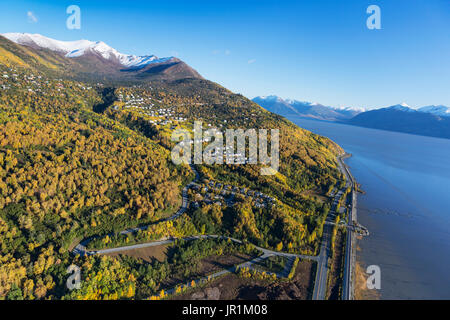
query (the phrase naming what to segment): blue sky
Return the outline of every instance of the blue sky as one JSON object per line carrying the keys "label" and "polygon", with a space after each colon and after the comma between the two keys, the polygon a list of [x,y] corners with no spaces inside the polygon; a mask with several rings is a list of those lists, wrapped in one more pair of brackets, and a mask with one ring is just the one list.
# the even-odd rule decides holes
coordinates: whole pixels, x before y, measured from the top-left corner
{"label": "blue sky", "polygon": [[[318,102],[329,105],[374,108],[405,102],[414,107],[433,104],[450,105],[450,0],[373,0],[255,1],[235,0],[183,1],[49,1],[28,1],[9,1],[0,5],[0,32],[21,32],[38,33],[61,40],[74,40],[78,39],[101,40],[124,53],[137,54],[154,54],[160,57],[175,55],[199,71],[204,77],[251,98],[257,95],[275,94],[287,98]],[[81,30],[67,30],[66,25],[66,8],[74,3],[81,8]],[[381,8],[381,30],[370,30],[366,28],[367,6],[375,4]]]}

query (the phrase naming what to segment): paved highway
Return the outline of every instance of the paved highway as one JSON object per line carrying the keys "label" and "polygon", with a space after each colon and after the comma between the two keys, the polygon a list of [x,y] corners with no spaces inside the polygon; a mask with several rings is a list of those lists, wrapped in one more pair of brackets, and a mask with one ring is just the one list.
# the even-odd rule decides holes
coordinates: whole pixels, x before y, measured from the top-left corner
{"label": "paved highway", "polygon": [[[331,210],[328,214],[324,225],[322,239],[318,259],[314,289],[312,300],[326,300],[328,267],[328,260],[330,256],[331,242],[333,227],[336,218],[337,212],[336,213],[337,206],[348,187],[352,186],[352,180],[349,178],[347,170],[348,170],[343,162],[343,156],[338,156],[338,168],[346,177],[346,183],[344,187],[336,193],[335,193]],[[348,234],[352,233],[349,229]]]}
{"label": "paved highway", "polygon": [[[356,253],[354,250],[354,245],[356,241],[355,234],[352,229],[348,228],[347,233],[345,253],[344,273],[343,277],[342,300],[349,300],[353,299],[354,285],[353,281],[354,271],[354,267],[356,260]],[[340,161],[340,166],[344,167],[344,171],[346,175],[347,181],[350,181],[350,185],[352,188],[352,194],[351,209],[349,214],[347,223],[353,225],[357,225],[357,211],[356,206],[357,204],[356,185],[355,181],[348,168],[343,161]]]}

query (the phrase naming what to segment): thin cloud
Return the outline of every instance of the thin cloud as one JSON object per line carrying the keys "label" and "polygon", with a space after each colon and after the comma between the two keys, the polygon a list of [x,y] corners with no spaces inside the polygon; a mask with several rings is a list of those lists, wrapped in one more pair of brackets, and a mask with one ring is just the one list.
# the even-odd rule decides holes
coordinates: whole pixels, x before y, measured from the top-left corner
{"label": "thin cloud", "polygon": [[37,17],[36,17],[32,11],[28,11],[27,14],[29,24],[30,23],[37,23],[38,21]]}
{"label": "thin cloud", "polygon": [[225,55],[230,55],[231,53],[231,51],[229,50],[225,50]]}
{"label": "thin cloud", "polygon": [[248,64],[252,64],[256,62],[256,59],[250,59],[249,61],[248,59]]}

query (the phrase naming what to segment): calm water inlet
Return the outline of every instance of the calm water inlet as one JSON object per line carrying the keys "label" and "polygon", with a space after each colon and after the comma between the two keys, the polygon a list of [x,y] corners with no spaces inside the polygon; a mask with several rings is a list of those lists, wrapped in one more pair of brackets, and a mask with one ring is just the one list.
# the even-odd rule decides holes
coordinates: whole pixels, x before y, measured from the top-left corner
{"label": "calm water inlet", "polygon": [[380,293],[382,299],[450,299],[450,140],[419,136],[292,117],[289,119],[301,127],[332,139],[353,156],[346,161],[354,176],[366,194],[358,196],[358,221],[369,229],[371,235],[358,241],[357,261],[365,268],[369,265],[378,265],[381,269],[381,288]]}

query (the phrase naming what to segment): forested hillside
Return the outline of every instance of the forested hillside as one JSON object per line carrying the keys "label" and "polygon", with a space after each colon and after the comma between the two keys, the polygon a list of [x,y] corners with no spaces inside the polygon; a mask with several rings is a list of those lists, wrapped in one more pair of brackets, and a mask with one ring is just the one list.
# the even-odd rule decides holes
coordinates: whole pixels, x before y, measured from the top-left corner
{"label": "forested hillside", "polygon": [[[146,264],[133,258],[73,256],[70,251],[84,238],[114,239],[111,234],[133,226],[155,223],[175,212],[181,204],[181,188],[195,177],[189,166],[174,166],[169,157],[174,143],[170,140],[171,132],[177,128],[192,129],[194,120],[202,120],[205,127],[230,128],[260,128],[280,130],[280,171],[274,176],[260,176],[259,165],[198,165],[202,183],[213,181],[261,192],[275,199],[276,206],[258,208],[250,197],[238,197],[233,204],[219,206],[203,202],[174,221],[154,225],[149,231],[169,238],[211,232],[225,234],[256,244],[287,251],[314,254],[318,248],[324,220],[330,205],[327,195],[342,179],[336,168],[336,156],[342,150],[329,140],[299,128],[285,119],[263,109],[249,100],[207,80],[197,79],[127,83],[117,82],[86,81],[85,74],[63,74],[70,62],[48,52],[36,52],[9,42],[0,38],[0,257],[0,299],[87,298],[147,298],[164,288],[163,276],[178,272],[180,260]],[[83,288],[80,294],[70,293],[65,286],[67,268],[72,262],[83,267]],[[135,241],[144,241],[148,235],[142,234]],[[112,241],[99,241],[106,247]],[[207,250],[200,246],[190,250]]]}

